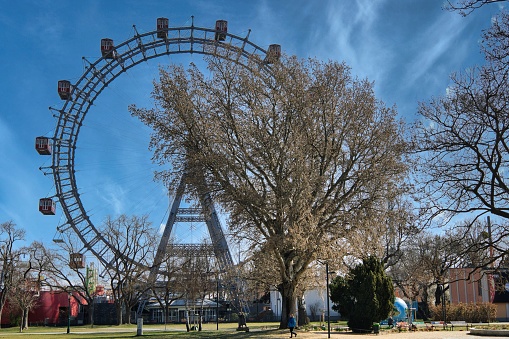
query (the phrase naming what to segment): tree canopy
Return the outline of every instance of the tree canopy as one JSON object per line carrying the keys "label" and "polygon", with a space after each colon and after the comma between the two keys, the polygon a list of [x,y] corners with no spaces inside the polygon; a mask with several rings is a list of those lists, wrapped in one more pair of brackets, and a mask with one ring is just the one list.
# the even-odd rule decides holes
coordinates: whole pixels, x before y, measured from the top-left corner
{"label": "tree canopy", "polygon": [[403,124],[397,120],[395,108],[388,108],[375,97],[372,82],[353,78],[346,64],[333,61],[301,60],[294,57],[283,58],[269,68],[254,64],[246,66],[218,57],[207,58],[209,75],[205,76],[196,65],[191,65],[187,71],[178,64],[161,70],[160,80],[155,85],[153,95],[157,108],[149,109],[130,107],[132,113],[153,129],[151,141],[155,161],[171,166],[157,175],[174,187],[184,172],[194,187],[205,187],[228,213],[230,229],[251,241],[253,246],[269,253],[279,272],[278,288],[283,297],[281,325],[285,327],[288,314],[294,312],[298,284],[311,263],[318,258],[334,258],[334,248],[342,246],[350,231],[365,227],[371,218],[380,217],[406,169],[403,157],[407,148],[404,139]]}

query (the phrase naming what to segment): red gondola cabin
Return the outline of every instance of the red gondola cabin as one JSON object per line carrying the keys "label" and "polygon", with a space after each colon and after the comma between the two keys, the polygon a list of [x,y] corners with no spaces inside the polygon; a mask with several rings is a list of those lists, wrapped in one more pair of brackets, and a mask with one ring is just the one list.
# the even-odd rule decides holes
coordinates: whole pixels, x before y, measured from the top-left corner
{"label": "red gondola cabin", "polygon": [[39,154],[44,155],[51,155],[51,144],[49,138],[41,136],[42,137],[36,137],[35,146],[36,149]]}
{"label": "red gondola cabin", "polygon": [[227,27],[227,21],[223,20],[217,20],[216,22],[215,31],[216,29],[215,37],[215,41],[223,41],[226,39]]}
{"label": "red gondola cabin", "polygon": [[70,81],[65,80],[62,80],[58,81],[58,93],[61,99],[63,100],[67,100],[72,98],[72,93],[71,95],[72,87]]}
{"label": "red gondola cabin", "polygon": [[41,198],[39,201],[39,210],[42,214],[47,215],[55,215],[56,207],[56,203],[50,198]]}
{"label": "red gondola cabin", "polygon": [[85,268],[85,264],[84,255],[80,253],[71,253],[70,256],[70,268],[74,269],[78,269]]}
{"label": "red gondola cabin", "polygon": [[156,22],[157,32],[157,38],[162,39],[167,39],[168,35],[169,20],[166,18],[157,18],[157,24]]}
{"label": "red gondola cabin", "polygon": [[117,57],[117,53],[114,44],[113,40],[108,38],[103,38],[105,39],[101,39],[101,53],[104,59],[116,59]]}
{"label": "red gondola cabin", "polygon": [[268,49],[265,60],[265,62],[271,64],[279,60],[281,56],[281,45],[277,44],[271,44]]}

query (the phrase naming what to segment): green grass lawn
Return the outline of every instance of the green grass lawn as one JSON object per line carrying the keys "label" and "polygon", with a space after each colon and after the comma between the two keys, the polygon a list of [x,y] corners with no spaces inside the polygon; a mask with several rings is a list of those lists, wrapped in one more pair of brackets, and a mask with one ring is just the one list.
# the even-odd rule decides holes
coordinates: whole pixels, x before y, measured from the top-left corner
{"label": "green grass lawn", "polygon": [[[279,323],[275,322],[268,323],[248,323],[251,332],[236,331],[237,323],[220,323],[218,332],[215,323],[203,324],[203,330],[199,332],[197,331],[186,332],[185,324],[156,324],[158,325],[147,324],[143,325],[143,338],[155,339],[164,338],[233,338],[237,339],[252,338],[264,338],[271,339],[287,337],[288,333],[288,329],[282,330],[278,329]],[[19,334],[19,328],[4,328],[0,329],[0,339],[18,338],[28,336],[32,339],[65,338],[78,338],[82,339],[105,338],[141,338],[136,336],[137,325],[133,324],[132,325],[110,326],[95,326],[92,328],[89,326],[71,326],[70,330],[71,334],[66,333],[67,327],[42,327],[33,326]],[[303,339],[313,337],[312,331],[307,333],[305,328],[300,328],[298,332]],[[318,321],[307,326],[308,329],[320,331]],[[333,322],[331,325],[332,332],[337,325],[346,325],[345,322]]]}
{"label": "green grass lawn", "polygon": [[[277,330],[278,323],[259,323],[249,324],[250,332],[236,331],[237,324],[233,323],[220,324],[217,332],[215,323],[203,324],[203,330],[200,332],[196,331],[186,332],[184,324],[152,325],[143,325],[143,337],[152,339],[165,338],[226,338],[230,337],[239,338],[280,338],[282,333],[286,333],[286,330]],[[19,328],[1,328],[0,333],[0,339],[25,337],[29,335],[31,339],[66,338],[81,338],[85,339],[100,338],[132,338],[136,337],[137,325],[124,325],[120,326],[94,326],[94,329],[87,326],[71,326],[71,334],[66,334],[67,327],[31,327],[19,334]]]}

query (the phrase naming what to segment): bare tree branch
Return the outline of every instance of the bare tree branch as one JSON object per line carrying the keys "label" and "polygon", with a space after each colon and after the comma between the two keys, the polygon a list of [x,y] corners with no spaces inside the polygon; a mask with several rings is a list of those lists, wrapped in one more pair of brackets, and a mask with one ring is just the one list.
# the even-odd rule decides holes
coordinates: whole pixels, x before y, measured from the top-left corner
{"label": "bare tree branch", "polygon": [[448,10],[453,11],[458,11],[462,16],[466,16],[470,14],[474,11],[484,6],[484,5],[497,3],[506,2],[506,0],[454,0],[456,1],[447,0],[447,5],[443,6]]}

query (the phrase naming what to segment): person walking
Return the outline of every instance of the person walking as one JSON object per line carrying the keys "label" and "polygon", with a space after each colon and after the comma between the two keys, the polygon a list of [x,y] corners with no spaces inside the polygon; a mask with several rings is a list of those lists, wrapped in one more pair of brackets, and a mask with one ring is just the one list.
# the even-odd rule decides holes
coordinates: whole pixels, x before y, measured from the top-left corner
{"label": "person walking", "polygon": [[298,334],[293,331],[296,326],[296,319],[295,319],[293,314],[290,314],[287,325],[290,330],[290,334],[291,334],[290,338],[294,338],[293,337],[294,334],[296,338]]}

